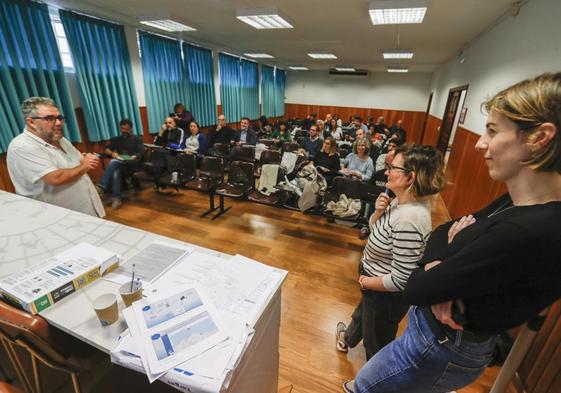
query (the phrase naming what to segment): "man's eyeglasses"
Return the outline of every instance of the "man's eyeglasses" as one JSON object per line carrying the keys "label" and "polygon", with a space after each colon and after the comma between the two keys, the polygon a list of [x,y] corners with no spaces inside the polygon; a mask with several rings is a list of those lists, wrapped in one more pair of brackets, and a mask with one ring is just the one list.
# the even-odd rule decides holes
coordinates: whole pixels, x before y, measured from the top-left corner
{"label": "man's eyeglasses", "polygon": [[55,116],[53,115],[46,115],[48,116],[36,117],[30,117],[33,119],[37,119],[44,120],[50,123],[54,123],[57,120],[61,121],[62,123],[65,119],[66,118],[62,115]]}
{"label": "man's eyeglasses", "polygon": [[389,172],[396,170],[402,171],[405,172],[410,172],[411,170],[407,168],[397,166],[390,163],[386,163],[385,165],[385,169]]}

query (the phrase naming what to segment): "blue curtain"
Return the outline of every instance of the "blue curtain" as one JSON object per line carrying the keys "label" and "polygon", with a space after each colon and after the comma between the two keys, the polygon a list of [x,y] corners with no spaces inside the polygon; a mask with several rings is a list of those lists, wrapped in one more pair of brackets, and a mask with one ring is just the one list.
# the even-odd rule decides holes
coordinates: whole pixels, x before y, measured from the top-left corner
{"label": "blue curtain", "polygon": [[284,70],[277,68],[275,70],[275,109],[274,116],[284,116],[285,112],[285,82],[286,74]]}
{"label": "blue curtain", "polygon": [[214,69],[212,55],[212,51],[210,50],[186,44],[183,44],[183,49],[185,66],[187,81],[187,89],[190,105],[190,110],[201,126],[207,126],[212,124],[216,124],[217,115],[215,91],[214,86]]}
{"label": "blue curtain", "polygon": [[228,122],[237,122],[241,117],[246,115],[242,111],[241,88],[241,75],[240,58],[231,56],[225,54],[219,53],[219,69],[220,87],[222,111]]}
{"label": "blue curtain", "polygon": [[249,117],[251,119],[257,119],[259,116],[259,85],[258,64],[254,62],[241,59],[241,84],[242,106],[242,110],[245,116]]}
{"label": "blue curtain", "polygon": [[20,111],[21,102],[32,96],[43,96],[52,98],[66,118],[65,125],[65,136],[72,141],[81,141],[71,99],[64,74],[64,70],[60,57],[49,15],[47,5],[23,0],[0,0],[0,153],[5,152],[11,140],[20,133],[24,127],[25,123]]}
{"label": "blue curtain", "polygon": [[87,130],[90,141],[106,140],[119,134],[118,121],[123,118],[128,118],[133,121],[137,134],[141,128],[139,109],[132,74],[131,63],[126,43],[124,30],[123,26],[84,16],[68,11],[60,10],[61,21],[64,27],[74,62],[84,113]]}
{"label": "blue curtain", "polygon": [[275,68],[267,65],[262,65],[261,72],[261,78],[262,104],[261,113],[267,117],[271,117],[276,116],[276,104],[277,96],[276,92],[275,75]]}
{"label": "blue curtain", "polygon": [[168,39],[140,31],[139,36],[141,55],[141,60],[149,127],[151,133],[157,132],[164,119],[172,110],[176,103],[181,102],[187,105],[186,81],[183,76],[183,68],[181,56],[181,49],[179,41]]}

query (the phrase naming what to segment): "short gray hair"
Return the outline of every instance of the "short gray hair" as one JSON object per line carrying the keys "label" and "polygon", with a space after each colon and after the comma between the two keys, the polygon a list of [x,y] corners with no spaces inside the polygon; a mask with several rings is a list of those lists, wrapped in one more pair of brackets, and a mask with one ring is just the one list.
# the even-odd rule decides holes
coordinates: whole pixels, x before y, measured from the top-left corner
{"label": "short gray hair", "polygon": [[36,116],[37,114],[37,108],[40,106],[52,106],[56,107],[56,103],[51,98],[45,97],[30,97],[23,102],[21,108],[22,113],[24,118]]}

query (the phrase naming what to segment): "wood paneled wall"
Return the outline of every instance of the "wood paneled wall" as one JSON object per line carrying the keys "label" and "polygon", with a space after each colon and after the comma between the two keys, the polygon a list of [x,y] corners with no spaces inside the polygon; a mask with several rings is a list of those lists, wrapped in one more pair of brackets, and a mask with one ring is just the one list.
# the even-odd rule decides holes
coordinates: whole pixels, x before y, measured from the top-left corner
{"label": "wood paneled wall", "polygon": [[439,133],[439,128],[441,125],[442,121],[435,116],[429,115],[428,117],[424,135],[423,136],[422,144],[432,145],[436,147],[438,141]]}
{"label": "wood paneled wall", "polygon": [[385,123],[389,125],[395,124],[397,120],[402,119],[404,128],[407,130],[407,141],[410,142],[420,143],[421,131],[424,122],[425,112],[368,108],[328,106],[285,103],[285,118],[305,118],[311,113],[316,113],[319,119],[324,119],[326,114],[337,114],[346,123],[352,115],[360,115],[365,123],[370,115],[375,119],[380,116],[384,116]]}
{"label": "wood paneled wall", "polygon": [[494,181],[489,177],[487,167],[481,153],[475,150],[475,144],[480,136],[460,127],[458,127],[452,146],[451,153],[447,164],[446,173],[449,184],[447,188],[442,192],[442,196],[450,213],[451,217],[458,217],[469,214],[480,209],[497,197],[506,192],[505,184]]}

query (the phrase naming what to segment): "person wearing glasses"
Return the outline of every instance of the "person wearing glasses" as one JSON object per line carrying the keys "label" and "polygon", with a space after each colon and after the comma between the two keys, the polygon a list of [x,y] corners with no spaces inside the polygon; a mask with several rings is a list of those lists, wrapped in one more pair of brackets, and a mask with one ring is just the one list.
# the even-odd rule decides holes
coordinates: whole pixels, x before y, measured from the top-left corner
{"label": "person wearing glasses", "polygon": [[507,192],[476,213],[442,225],[430,235],[420,267],[411,274],[404,293],[410,307],[408,326],[404,334],[377,353],[358,373],[352,391],[374,393],[428,393],[458,390],[478,378],[493,358],[497,334],[518,326],[530,320],[561,297],[561,225],[561,73],[547,73],[515,84],[499,92],[483,105],[488,115],[484,132],[475,145],[484,160],[492,180],[506,183]]}
{"label": "person wearing glasses", "polygon": [[375,201],[375,210],[369,219],[370,233],[360,262],[358,282],[362,293],[361,301],[354,311],[349,325],[339,321],[336,331],[336,348],[343,353],[354,347],[362,340],[368,360],[395,338],[399,323],[409,309],[402,292],[412,271],[416,268],[424,250],[426,240],[432,229],[431,214],[431,196],[439,192],[445,185],[443,157],[433,146],[403,145],[397,149],[392,163],[388,164],[386,172],[388,177],[386,187],[396,195],[392,200],[387,192],[381,193]]}
{"label": "person wearing glasses", "polygon": [[82,154],[65,138],[63,133],[64,117],[59,111],[53,99],[42,97],[31,97],[24,101],[21,108],[25,123],[24,131],[10,142],[7,153],[7,164],[10,177],[14,185],[17,194],[95,216],[104,217],[105,212],[97,191],[88,174],[98,166],[100,161],[98,156],[90,153]]}

